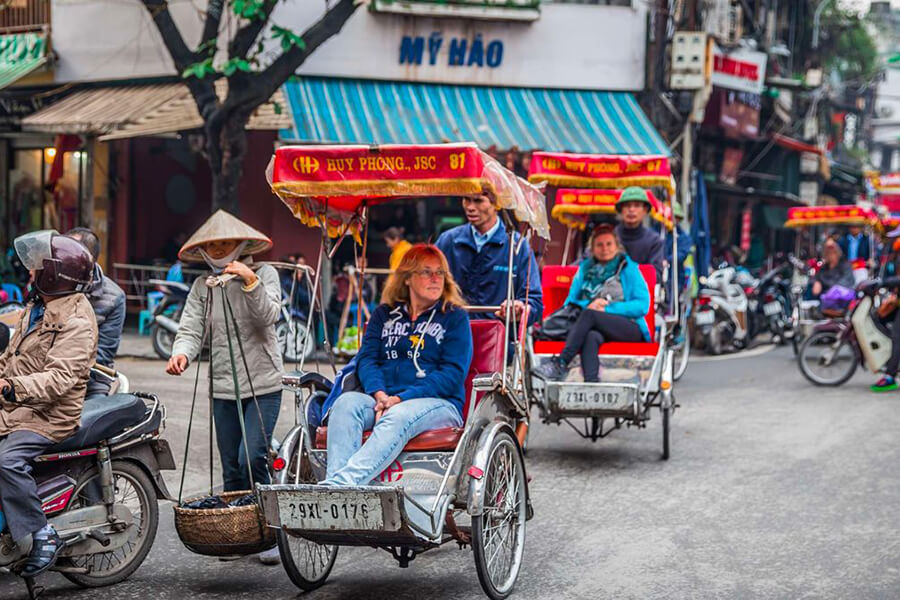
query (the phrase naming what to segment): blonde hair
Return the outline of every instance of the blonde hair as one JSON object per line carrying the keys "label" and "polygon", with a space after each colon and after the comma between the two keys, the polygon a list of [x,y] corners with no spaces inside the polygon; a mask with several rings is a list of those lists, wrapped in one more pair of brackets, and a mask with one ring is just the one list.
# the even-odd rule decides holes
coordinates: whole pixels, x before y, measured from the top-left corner
{"label": "blonde hair", "polygon": [[445,272],[442,296],[443,305],[442,310],[446,310],[448,306],[462,307],[465,303],[459,288],[450,271],[446,257],[437,246],[429,244],[415,244],[406,253],[394,273],[390,275],[383,290],[381,302],[393,308],[399,305],[408,303],[410,299],[410,291],[408,283],[413,274],[421,269],[427,259],[435,259],[441,264],[440,268]]}

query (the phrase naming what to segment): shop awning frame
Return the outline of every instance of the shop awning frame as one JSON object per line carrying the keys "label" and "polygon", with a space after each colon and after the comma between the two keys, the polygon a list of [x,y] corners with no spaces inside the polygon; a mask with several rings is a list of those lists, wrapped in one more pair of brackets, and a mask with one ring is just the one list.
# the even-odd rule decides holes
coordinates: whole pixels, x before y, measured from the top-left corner
{"label": "shop awning frame", "polygon": [[281,136],[287,141],[300,143],[419,144],[472,141],[484,149],[552,150],[580,153],[670,155],[668,146],[650,122],[631,93],[625,92],[474,86],[311,77],[299,77],[284,85],[294,122]]}
{"label": "shop awning frame", "polygon": [[[163,83],[92,88],[77,91],[48,107],[22,119],[22,130],[61,134],[96,135],[102,141],[147,136],[169,135],[202,128],[203,122],[188,88],[182,84]],[[258,107],[250,119],[247,129],[280,130],[291,123],[284,96],[280,90],[268,102]],[[227,94],[227,83],[224,79],[216,82],[216,90],[221,99]]]}

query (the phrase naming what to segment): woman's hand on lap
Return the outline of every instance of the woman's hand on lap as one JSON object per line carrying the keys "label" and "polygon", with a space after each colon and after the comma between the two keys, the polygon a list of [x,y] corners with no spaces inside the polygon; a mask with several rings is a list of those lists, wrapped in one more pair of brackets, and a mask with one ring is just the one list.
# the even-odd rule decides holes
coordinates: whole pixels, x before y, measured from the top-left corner
{"label": "woman's hand on lap", "polygon": [[605,311],[606,306],[610,303],[605,299],[601,298],[597,298],[590,303],[587,308],[593,310],[599,311],[601,312]]}

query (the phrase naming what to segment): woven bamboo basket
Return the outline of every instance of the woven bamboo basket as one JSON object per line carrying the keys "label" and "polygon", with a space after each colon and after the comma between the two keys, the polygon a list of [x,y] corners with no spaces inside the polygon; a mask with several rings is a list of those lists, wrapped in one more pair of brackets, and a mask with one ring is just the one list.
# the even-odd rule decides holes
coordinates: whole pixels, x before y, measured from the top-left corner
{"label": "woven bamboo basket", "polygon": [[[274,529],[267,527],[262,513],[257,503],[246,506],[210,509],[190,509],[174,506],[176,530],[183,544],[191,551],[205,556],[224,556],[256,554],[274,547],[276,543],[276,534]],[[251,491],[237,491],[218,494],[226,503],[232,500],[251,493]],[[186,500],[185,504],[201,498]]]}

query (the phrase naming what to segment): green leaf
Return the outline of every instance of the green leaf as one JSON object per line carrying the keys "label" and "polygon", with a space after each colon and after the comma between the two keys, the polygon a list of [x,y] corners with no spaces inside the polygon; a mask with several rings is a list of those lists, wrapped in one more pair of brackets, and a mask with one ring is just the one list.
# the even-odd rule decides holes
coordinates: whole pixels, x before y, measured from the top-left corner
{"label": "green leaf", "polygon": [[288,51],[295,46],[301,50],[305,50],[306,46],[305,42],[301,36],[286,28],[276,25],[272,25],[273,39],[279,39],[283,51]]}
{"label": "green leaf", "polygon": [[262,19],[264,16],[263,7],[264,9],[265,0],[232,0],[232,11],[238,16],[250,20]]}
{"label": "green leaf", "polygon": [[273,102],[273,108],[276,115],[280,115],[283,113],[283,109],[280,103],[278,102]]}
{"label": "green leaf", "polygon": [[214,75],[216,71],[212,65],[212,58],[209,58],[203,61],[195,63],[187,67],[181,74],[182,78],[196,77],[198,79],[203,79],[208,75]]}
{"label": "green leaf", "polygon": [[237,71],[251,72],[251,67],[248,61],[244,59],[236,57],[228,60],[222,67],[222,71],[225,76],[231,76]]}

